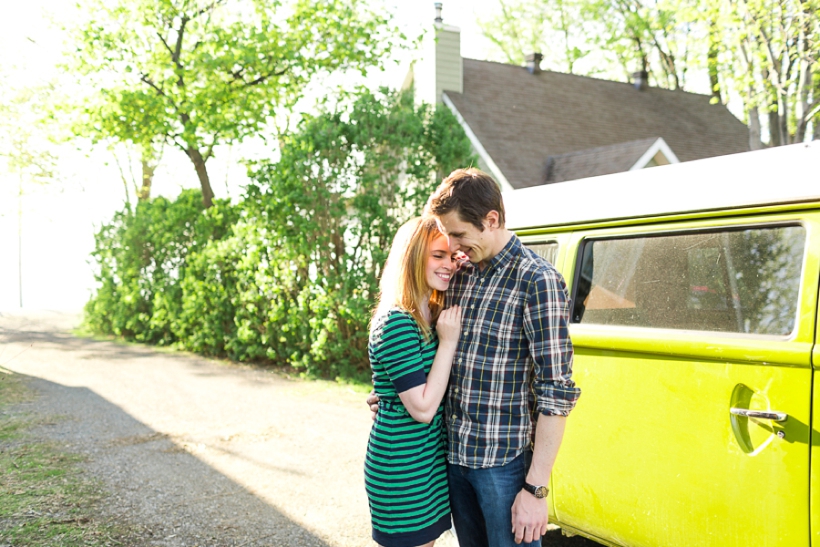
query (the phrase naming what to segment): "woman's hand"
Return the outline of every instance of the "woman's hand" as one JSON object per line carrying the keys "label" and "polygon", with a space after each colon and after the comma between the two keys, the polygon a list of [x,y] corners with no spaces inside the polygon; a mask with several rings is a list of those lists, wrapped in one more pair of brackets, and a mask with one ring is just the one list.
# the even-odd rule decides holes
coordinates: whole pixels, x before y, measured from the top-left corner
{"label": "woman's hand", "polygon": [[443,310],[438,317],[436,325],[436,330],[441,342],[457,342],[461,331],[461,309],[458,305],[453,307]]}

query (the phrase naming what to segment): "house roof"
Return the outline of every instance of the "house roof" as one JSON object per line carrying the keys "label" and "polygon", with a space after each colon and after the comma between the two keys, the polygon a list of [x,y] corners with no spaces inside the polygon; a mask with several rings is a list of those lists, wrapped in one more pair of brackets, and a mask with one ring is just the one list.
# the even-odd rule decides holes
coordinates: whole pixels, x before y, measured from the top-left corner
{"label": "house roof", "polygon": [[[745,125],[732,115],[724,105],[711,105],[709,96],[654,88],[638,91],[632,84],[548,71],[530,74],[525,67],[463,58],[463,94],[446,90],[446,95],[513,188],[536,186],[547,182],[547,161],[550,156],[557,157],[594,148],[618,145],[631,149],[627,144],[662,137],[681,162],[748,151],[748,133]],[[617,151],[609,150],[600,157],[585,157],[589,162],[604,163]],[[580,157],[566,163],[579,163]]]}
{"label": "house roof", "polygon": [[640,140],[593,148],[557,155],[548,156],[546,161],[545,182],[549,183],[560,182],[620,172],[629,171],[658,139],[654,138]]}

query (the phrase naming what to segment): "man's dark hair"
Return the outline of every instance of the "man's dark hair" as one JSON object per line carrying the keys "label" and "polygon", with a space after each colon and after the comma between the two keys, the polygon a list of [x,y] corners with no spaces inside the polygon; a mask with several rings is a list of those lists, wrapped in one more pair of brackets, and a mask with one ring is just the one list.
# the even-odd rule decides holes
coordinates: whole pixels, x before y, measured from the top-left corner
{"label": "man's dark hair", "polygon": [[492,210],[498,211],[500,227],[505,225],[505,213],[500,188],[490,175],[476,168],[456,169],[445,178],[429,199],[426,208],[429,213],[439,218],[455,210],[461,220],[472,224],[482,231],[484,230],[483,221],[487,214]]}

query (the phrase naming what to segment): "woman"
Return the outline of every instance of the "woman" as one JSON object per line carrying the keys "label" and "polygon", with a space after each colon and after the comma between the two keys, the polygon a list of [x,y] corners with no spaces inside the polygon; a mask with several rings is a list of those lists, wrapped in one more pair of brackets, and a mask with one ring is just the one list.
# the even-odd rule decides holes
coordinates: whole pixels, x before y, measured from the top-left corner
{"label": "woman", "polygon": [[404,225],[395,238],[382,278],[380,302],[371,322],[369,351],[375,391],[380,398],[379,409],[370,435],[365,465],[365,484],[371,512],[374,540],[383,547],[403,547],[432,546],[441,533],[450,528],[450,518],[445,457],[442,398],[446,390],[460,329],[460,311],[457,306],[443,311],[444,293],[457,266],[446,239],[440,232],[434,219],[416,219]]}

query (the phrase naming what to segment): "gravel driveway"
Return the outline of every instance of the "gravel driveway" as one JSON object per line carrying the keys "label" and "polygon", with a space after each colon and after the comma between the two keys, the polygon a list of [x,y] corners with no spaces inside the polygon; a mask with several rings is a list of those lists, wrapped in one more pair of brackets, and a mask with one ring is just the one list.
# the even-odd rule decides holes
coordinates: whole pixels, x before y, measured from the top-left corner
{"label": "gravel driveway", "polygon": [[[364,453],[371,422],[362,394],[334,383],[295,381],[262,370],[149,347],[73,337],[69,330],[80,321],[77,315],[49,312],[0,315],[0,366],[29,377],[31,386],[44,395],[27,404],[33,413],[56,417],[36,433],[62,444],[66,450],[87,455],[87,473],[100,479],[110,496],[103,517],[127,521],[139,532],[139,545],[178,546],[261,546],[357,547],[375,545],[369,538],[369,519],[362,475]],[[445,537],[438,546],[455,547],[453,537]]]}

